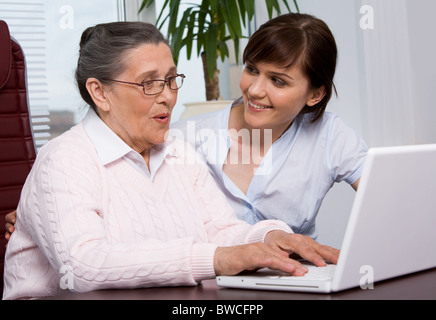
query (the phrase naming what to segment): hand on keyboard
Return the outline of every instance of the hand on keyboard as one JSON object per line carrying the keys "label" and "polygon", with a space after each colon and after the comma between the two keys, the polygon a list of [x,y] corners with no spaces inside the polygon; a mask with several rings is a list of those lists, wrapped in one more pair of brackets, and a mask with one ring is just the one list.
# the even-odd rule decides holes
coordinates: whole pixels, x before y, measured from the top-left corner
{"label": "hand on keyboard", "polygon": [[303,235],[292,234],[282,231],[271,231],[265,238],[264,243],[255,243],[230,247],[218,247],[215,252],[214,263],[215,272],[217,276],[224,275],[235,275],[246,270],[255,270],[265,268],[281,271],[289,275],[300,276],[304,276],[309,269],[296,260],[289,258],[289,254],[296,253],[305,259],[319,267],[326,266],[325,259],[336,264],[339,256],[339,250],[326,246],[322,246],[312,239]]}
{"label": "hand on keyboard", "polygon": [[339,258],[340,251],[334,248],[317,243],[316,241],[309,237],[298,234],[289,234],[283,231],[271,231],[265,238],[265,243],[283,252],[287,252],[289,254],[296,254],[319,267],[326,266],[326,261],[336,264]]}

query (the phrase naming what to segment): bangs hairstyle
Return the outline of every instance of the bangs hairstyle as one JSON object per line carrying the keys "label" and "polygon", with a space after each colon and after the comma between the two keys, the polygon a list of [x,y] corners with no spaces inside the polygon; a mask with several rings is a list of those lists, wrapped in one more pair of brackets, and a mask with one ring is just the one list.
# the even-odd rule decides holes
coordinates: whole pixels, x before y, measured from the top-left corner
{"label": "bangs hairstyle", "polygon": [[306,105],[301,112],[305,114],[311,113],[313,122],[321,118],[331,98],[333,89],[337,93],[333,80],[335,73],[337,61],[337,46],[333,35],[327,25],[321,20],[307,14],[289,13],[280,16],[269,21],[261,26],[253,35],[250,39],[245,49],[243,56],[243,63],[246,64],[247,62],[255,64],[264,63],[272,64],[280,68],[287,69],[294,66],[299,66],[304,74],[308,77],[311,87],[315,89],[324,86],[326,91],[326,95],[319,103],[314,106],[310,107]]}

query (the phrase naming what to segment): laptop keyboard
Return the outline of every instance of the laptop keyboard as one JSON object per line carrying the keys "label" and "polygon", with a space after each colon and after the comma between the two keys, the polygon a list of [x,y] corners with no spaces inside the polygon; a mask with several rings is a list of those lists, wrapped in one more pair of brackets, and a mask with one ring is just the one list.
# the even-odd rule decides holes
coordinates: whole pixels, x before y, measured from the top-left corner
{"label": "laptop keyboard", "polygon": [[316,281],[323,280],[328,280],[332,279],[336,269],[336,265],[332,264],[329,264],[325,267],[318,267],[311,265],[304,265],[308,268],[308,272],[305,275],[301,277],[291,276],[269,276],[270,279],[279,279],[288,280],[292,279]]}

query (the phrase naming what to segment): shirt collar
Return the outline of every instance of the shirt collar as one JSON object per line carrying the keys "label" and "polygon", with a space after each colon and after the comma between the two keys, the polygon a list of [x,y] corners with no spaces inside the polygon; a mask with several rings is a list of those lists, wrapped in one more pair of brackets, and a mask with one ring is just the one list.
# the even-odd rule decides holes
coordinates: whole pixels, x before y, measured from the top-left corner
{"label": "shirt collar", "polygon": [[177,157],[177,153],[174,146],[168,142],[154,146],[150,152],[150,163],[151,173],[142,157],[142,156],[130,147],[103,122],[94,110],[90,109],[82,122],[85,130],[95,147],[101,162],[105,166],[121,158],[125,158],[130,164],[153,180],[155,175],[167,156]]}
{"label": "shirt collar", "polygon": [[106,125],[99,117],[92,108],[90,109],[84,119],[83,124],[84,128],[94,145],[101,161],[103,165],[106,165],[121,158],[133,150]]}

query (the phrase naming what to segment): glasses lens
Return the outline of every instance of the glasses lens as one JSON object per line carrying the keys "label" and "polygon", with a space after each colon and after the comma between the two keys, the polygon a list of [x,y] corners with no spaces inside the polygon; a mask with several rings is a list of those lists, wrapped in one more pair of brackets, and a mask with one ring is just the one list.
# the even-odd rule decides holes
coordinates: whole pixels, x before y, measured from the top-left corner
{"label": "glasses lens", "polygon": [[184,80],[183,76],[179,75],[170,79],[169,78],[169,83],[170,89],[175,90],[180,89],[182,87]]}
{"label": "glasses lens", "polygon": [[147,81],[141,84],[143,85],[144,94],[149,95],[154,95],[162,93],[165,87],[165,84],[168,83],[170,89],[173,90],[177,90],[182,87],[184,80],[184,76],[182,75],[177,75],[179,76],[169,78],[168,80],[157,80]]}
{"label": "glasses lens", "polygon": [[154,80],[152,81],[148,81],[143,83],[144,93],[147,95],[153,95],[161,93],[163,90],[165,85],[165,81],[161,80]]}

